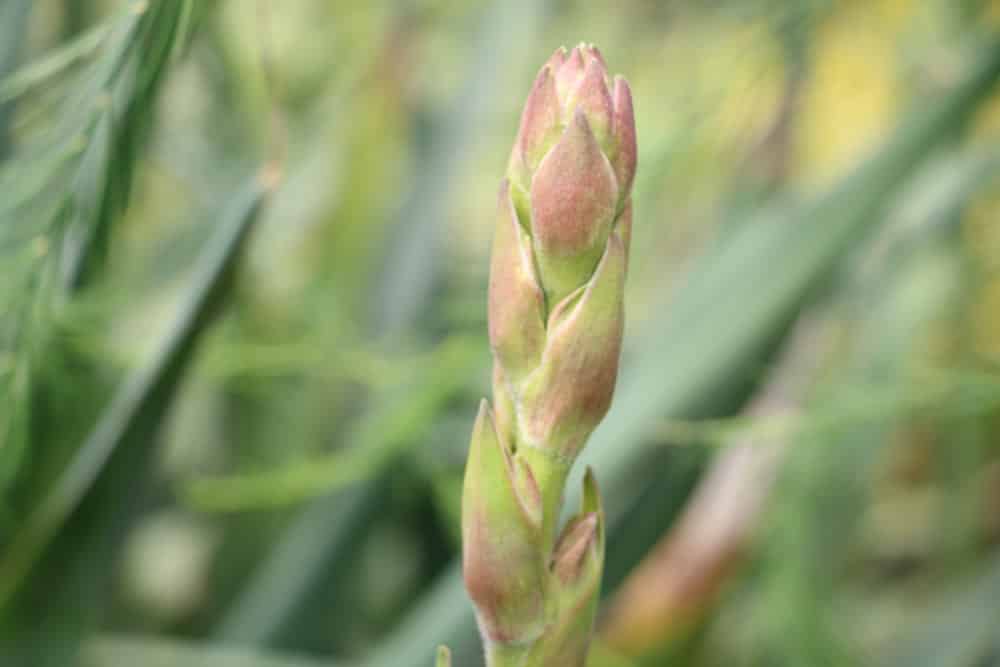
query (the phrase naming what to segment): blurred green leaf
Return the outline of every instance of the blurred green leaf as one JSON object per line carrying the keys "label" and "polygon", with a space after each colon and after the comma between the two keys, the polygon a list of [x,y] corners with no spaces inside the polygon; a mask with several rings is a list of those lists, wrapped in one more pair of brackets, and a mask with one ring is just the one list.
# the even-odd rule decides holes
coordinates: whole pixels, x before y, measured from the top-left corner
{"label": "blurred green leaf", "polygon": [[[3,643],[9,655],[22,655],[28,665],[65,665],[87,618],[95,616],[108,592],[109,565],[138,506],[137,496],[146,487],[157,450],[156,434],[198,341],[226,296],[232,273],[265,196],[273,184],[256,174],[228,206],[216,233],[199,258],[185,300],[148,360],[123,383],[60,477],[20,528],[0,558],[0,607],[3,611]],[[66,524],[73,526],[74,532],[58,532]]]}
{"label": "blurred green leaf", "polygon": [[82,667],[122,667],[126,666],[157,667],[344,667],[344,663],[337,661],[310,659],[218,645],[151,639],[100,637],[91,641],[85,646],[82,657]]}
{"label": "blurred green leaf", "polygon": [[933,607],[926,620],[917,624],[911,635],[903,640],[898,653],[878,662],[885,667],[983,667],[992,663],[987,656],[996,649],[997,625],[1000,620],[1000,560],[994,559],[985,572],[967,578],[971,581]]}
{"label": "blurred green leaf", "polygon": [[[19,64],[32,4],[31,0],[9,0],[0,7],[0,82],[4,82]],[[0,93],[0,159],[4,158],[9,151],[9,127],[13,113],[13,104]]]}
{"label": "blurred green leaf", "polygon": [[[8,102],[36,87],[49,84],[51,79],[93,54],[104,44],[113,27],[113,21],[107,21],[91,28],[68,42],[52,49],[40,58],[14,71],[9,71],[0,78],[0,104]],[[13,27],[17,23],[5,24]]]}

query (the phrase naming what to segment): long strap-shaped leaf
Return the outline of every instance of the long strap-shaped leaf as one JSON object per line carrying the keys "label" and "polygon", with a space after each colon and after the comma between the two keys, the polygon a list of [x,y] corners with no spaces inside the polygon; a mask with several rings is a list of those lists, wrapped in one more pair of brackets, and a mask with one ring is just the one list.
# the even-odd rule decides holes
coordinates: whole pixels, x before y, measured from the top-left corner
{"label": "long strap-shaped leaf", "polygon": [[[988,46],[966,79],[928,108],[916,112],[878,153],[809,205],[779,217],[745,225],[729,240],[705,256],[671,304],[648,328],[649,335],[631,354],[611,411],[580,458],[598,473],[612,524],[622,518],[623,502],[663,471],[649,462],[651,452],[645,437],[663,418],[682,418],[710,399],[726,383],[729,372],[770,337],[774,324],[788,317],[866,231],[878,224],[875,215],[887,198],[993,88],[1000,71],[1000,40]],[[456,665],[475,660],[475,653],[460,655],[476,628],[462,588],[459,567],[455,565],[397,632],[365,663],[371,667],[401,667],[433,664],[432,648],[438,643],[446,643],[456,652]],[[571,482],[566,507],[577,507],[579,483]]]}
{"label": "long strap-shaped leaf", "polygon": [[24,657],[20,664],[43,665],[71,664],[66,657],[72,654],[80,627],[99,609],[112,559],[136,506],[136,496],[148,479],[148,472],[157,452],[156,434],[199,339],[228,290],[230,276],[271,184],[256,175],[232,201],[216,232],[200,256],[187,298],[148,360],[124,382],[73,459],[0,558],[0,655]]}

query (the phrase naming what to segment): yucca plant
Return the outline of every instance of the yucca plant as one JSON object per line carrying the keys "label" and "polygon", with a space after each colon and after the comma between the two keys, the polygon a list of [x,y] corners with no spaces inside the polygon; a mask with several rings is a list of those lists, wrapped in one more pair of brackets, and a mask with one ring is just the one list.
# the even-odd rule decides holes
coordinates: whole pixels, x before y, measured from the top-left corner
{"label": "yucca plant", "polygon": [[556,537],[565,483],[574,460],[610,406],[617,375],[623,329],[623,298],[631,224],[630,188],[636,170],[636,135],[630,88],[621,76],[610,82],[604,59],[596,47],[582,44],[568,52],[561,47],[540,70],[524,108],[519,131],[500,190],[489,286],[489,335],[494,358],[494,410],[483,400],[473,429],[462,500],[463,569],[467,590],[474,603],[490,667],[585,664],[598,596],[604,556],[604,518],[594,474],[587,470],[581,510]]}

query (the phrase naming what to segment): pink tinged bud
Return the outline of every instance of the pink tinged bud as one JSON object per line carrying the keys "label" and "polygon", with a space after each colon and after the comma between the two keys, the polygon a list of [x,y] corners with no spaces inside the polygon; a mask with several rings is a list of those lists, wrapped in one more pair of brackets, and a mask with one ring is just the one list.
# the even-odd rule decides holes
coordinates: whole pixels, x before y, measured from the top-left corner
{"label": "pink tinged bud", "polygon": [[555,584],[553,593],[557,601],[555,618],[546,633],[546,639],[532,656],[536,660],[532,664],[557,665],[583,665],[592,636],[603,569],[604,549],[604,516],[592,471],[588,469],[584,482],[584,500],[581,513],[567,525],[555,548],[552,570]]}
{"label": "pink tinged bud", "polygon": [[545,569],[542,561],[541,506],[535,506],[540,495],[528,469],[515,470],[510,452],[498,437],[487,403],[483,401],[474,427],[464,481],[462,505],[463,570],[466,587],[476,607],[481,630],[489,640],[503,642],[533,640],[541,634],[545,625],[544,597]]}
{"label": "pink tinged bud", "polygon": [[606,153],[610,147],[613,118],[613,106],[611,96],[608,89],[606,68],[598,59],[591,59],[587,65],[581,82],[576,92],[574,102],[585,114],[598,143]]}
{"label": "pink tinged bud", "polygon": [[545,65],[537,76],[522,113],[521,122],[516,147],[520,152],[519,158],[529,171],[534,170],[546,152],[557,139],[562,128],[560,104],[554,76],[550,67]]}
{"label": "pink tinged bud", "polygon": [[573,48],[566,59],[555,73],[557,91],[561,100],[566,101],[571,97],[583,74],[586,65],[579,46]]}
{"label": "pink tinged bud", "polygon": [[636,170],[637,164],[637,140],[633,106],[631,92],[628,84],[624,78],[617,76],[614,83],[613,102],[614,110],[613,127],[616,149],[614,153],[615,172],[617,176],[621,194],[625,195],[630,191]]}
{"label": "pink tinged bud", "polygon": [[544,297],[536,279],[530,239],[520,225],[511,195],[509,183],[505,180],[501,187],[495,240],[492,255],[488,299],[489,335],[492,349],[509,382],[516,382],[528,372],[536,367],[540,359],[545,340],[543,316],[544,310]]}
{"label": "pink tinged bud", "polygon": [[604,512],[596,480],[592,469],[588,466],[583,482],[583,492],[580,513],[570,521],[564,529],[554,550],[552,570],[564,588],[575,586],[587,575],[586,569],[596,567],[598,579],[603,564],[604,542]]}
{"label": "pink tinged bud", "polygon": [[550,304],[560,300],[587,280],[601,255],[615,216],[619,193],[612,167],[598,145],[583,111],[578,108],[571,122],[554,148],[545,156],[533,178],[531,186],[531,226],[540,275]]}
{"label": "pink tinged bud", "polygon": [[585,56],[595,59],[600,62],[602,66],[606,69],[607,65],[602,53],[597,46],[592,44],[582,46]]}
{"label": "pink tinged bud", "polygon": [[597,535],[598,523],[598,516],[594,513],[589,513],[573,520],[568,524],[555,549],[553,563],[553,573],[563,585],[570,585],[580,578],[587,557],[593,549]]}
{"label": "pink tinged bud", "polygon": [[604,256],[588,283],[556,305],[549,319],[548,338],[539,368],[526,379],[520,390],[519,432],[523,439],[570,461],[585,444],[587,438],[609,409],[616,381],[624,323],[623,300],[626,261],[621,241],[615,233],[608,238]]}
{"label": "pink tinged bud", "polygon": [[552,72],[557,72],[558,70],[566,60],[568,53],[564,46],[559,46],[546,62],[545,66],[551,67]]}

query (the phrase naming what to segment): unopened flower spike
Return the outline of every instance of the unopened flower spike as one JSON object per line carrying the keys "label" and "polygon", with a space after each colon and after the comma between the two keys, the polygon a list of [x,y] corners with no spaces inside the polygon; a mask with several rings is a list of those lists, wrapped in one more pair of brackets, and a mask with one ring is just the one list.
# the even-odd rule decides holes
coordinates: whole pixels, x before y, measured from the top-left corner
{"label": "unopened flower spike", "polygon": [[[559,48],[541,68],[528,95],[499,195],[488,295],[489,340],[494,358],[493,384],[495,413],[484,403],[475,424],[463,486],[463,566],[466,584],[476,611],[489,667],[584,667],[597,605],[604,557],[605,525],[594,473],[586,472],[581,510],[560,532],[557,525],[570,466],[610,407],[617,375],[624,320],[624,290],[632,223],[631,187],[636,169],[637,144],[631,92],[623,77],[609,77],[604,57],[594,45],[581,44],[571,50]],[[451,662],[445,653],[438,654],[438,667]]]}

